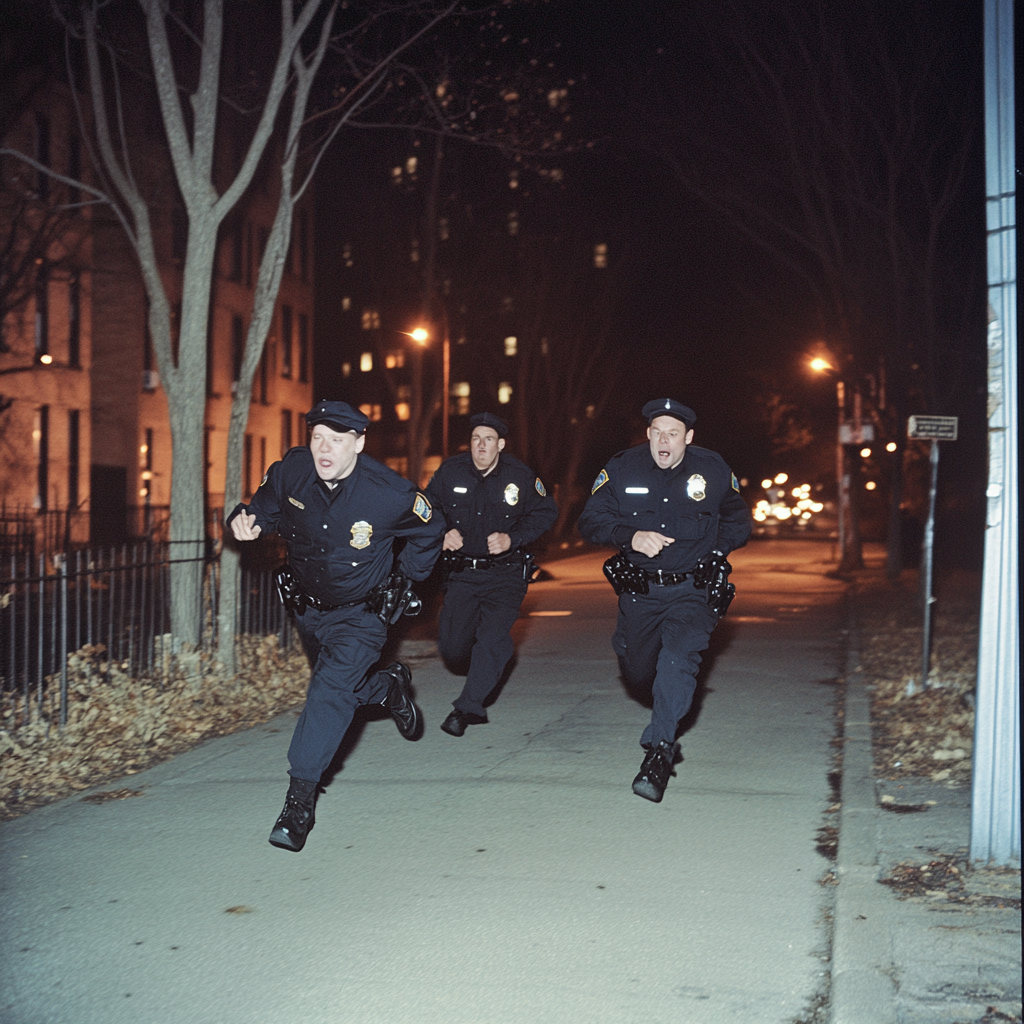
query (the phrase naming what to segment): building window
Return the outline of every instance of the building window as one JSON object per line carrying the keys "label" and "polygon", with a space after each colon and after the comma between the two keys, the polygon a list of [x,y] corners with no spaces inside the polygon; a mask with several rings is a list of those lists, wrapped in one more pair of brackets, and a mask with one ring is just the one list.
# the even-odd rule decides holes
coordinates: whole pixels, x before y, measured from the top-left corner
{"label": "building window", "polygon": [[[50,161],[50,124],[49,119],[45,114],[35,113],[35,159],[45,167],[49,167]],[[49,174],[39,169],[36,176],[37,180],[37,192],[40,199],[45,202],[49,198],[50,182]]]}
{"label": "building window", "polygon": [[68,365],[77,368],[80,364],[80,281],[78,274],[71,274],[68,285]]}
{"label": "building window", "polygon": [[352,367],[351,362],[343,362],[341,367],[342,373],[343,378],[347,378],[351,375]]}
{"label": "building window", "polygon": [[308,318],[306,314],[300,313],[298,317],[298,380],[304,383],[308,382],[309,359],[308,354]]}
{"label": "building window", "polygon": [[[82,175],[81,170],[81,147],[79,137],[75,134],[71,134],[68,139],[68,177],[75,180],[80,180]],[[68,185],[68,204],[78,204],[81,198],[79,188],[74,185]]]}
{"label": "building window", "polygon": [[251,288],[253,283],[254,246],[253,233],[253,225],[251,221],[247,221],[245,227],[245,285]]}
{"label": "building window", "polygon": [[283,409],[281,412],[281,457],[283,458],[286,453],[292,446],[292,415],[291,410]]}
{"label": "building window", "polygon": [[354,264],[351,244],[346,243],[343,248],[343,254],[344,264],[346,268],[351,268]]}
{"label": "building window", "polygon": [[183,261],[186,257],[188,233],[188,217],[184,206],[176,201],[172,208],[172,260]]}
{"label": "building window", "polygon": [[344,296],[341,301],[341,307],[342,311],[346,312],[351,310],[351,298],[348,296]]}
{"label": "building window", "polygon": [[380,325],[380,321],[379,312],[375,309],[364,309],[361,320],[362,329],[365,330],[379,329]]}
{"label": "building window", "polygon": [[420,256],[418,239],[413,238],[411,242],[410,259],[413,263],[419,262]]}
{"label": "building window", "polygon": [[379,404],[364,403],[359,406],[359,410],[373,422],[379,422],[382,417],[382,406]]}
{"label": "building window", "polygon": [[509,357],[517,355],[517,337],[513,336],[509,336],[504,339],[504,354]]}
{"label": "building window", "polygon": [[79,501],[80,438],[80,410],[68,410],[68,459],[67,502],[69,510],[77,508]]}
{"label": "building window", "polygon": [[405,354],[404,350],[399,349],[388,353],[385,358],[385,365],[387,369],[392,369],[404,367],[404,362]]}
{"label": "building window", "polygon": [[48,509],[49,433],[49,405],[41,405],[38,411],[36,434],[37,460],[37,495],[35,505],[37,509],[44,511]]}
{"label": "building window", "polygon": [[373,356],[371,352],[363,352],[360,357],[360,372],[370,372],[373,368]]}
{"label": "building window", "polygon": [[603,243],[595,244],[594,251],[594,268],[606,268],[608,260],[608,249],[607,244]]}
{"label": "building window", "polygon": [[509,382],[504,382],[499,385],[498,392],[498,400],[500,404],[507,404],[510,402],[513,390],[512,386]]}
{"label": "building window", "polygon": [[49,266],[45,261],[41,261],[37,267],[35,287],[35,313],[34,336],[35,357],[38,361],[46,363],[53,361],[49,358],[49,281],[50,273]]}
{"label": "building window", "polygon": [[[243,321],[241,315],[234,314],[232,318],[232,380],[234,386],[240,379],[245,343]],[[233,386],[232,393],[237,389]]]}
{"label": "building window", "polygon": [[451,385],[449,397],[449,410],[450,414],[459,415],[468,415],[470,411],[470,386],[469,382],[458,382]]}
{"label": "building window", "polygon": [[446,241],[450,238],[450,223],[448,217],[440,217],[438,223],[439,240]]}
{"label": "building window", "polygon": [[300,210],[298,218],[298,247],[299,275],[302,281],[306,281],[308,274],[308,237],[307,214],[306,210]]}
{"label": "building window", "polygon": [[292,354],[293,332],[293,311],[290,305],[284,304],[281,308],[281,321],[282,377],[292,378]]}
{"label": "building window", "polygon": [[230,265],[229,276],[232,281],[241,281],[243,277],[244,249],[244,223],[240,220],[235,220],[231,226],[230,235]]}
{"label": "building window", "polygon": [[518,234],[519,230],[519,220],[517,211],[510,211],[508,215],[508,231],[509,235],[514,236]]}
{"label": "building window", "polygon": [[395,406],[395,413],[398,420],[403,421],[409,420],[411,415],[411,408],[409,402],[398,402]]}
{"label": "building window", "polygon": [[243,492],[246,499],[250,499],[252,495],[251,480],[252,462],[253,436],[248,433],[244,435],[243,458]]}

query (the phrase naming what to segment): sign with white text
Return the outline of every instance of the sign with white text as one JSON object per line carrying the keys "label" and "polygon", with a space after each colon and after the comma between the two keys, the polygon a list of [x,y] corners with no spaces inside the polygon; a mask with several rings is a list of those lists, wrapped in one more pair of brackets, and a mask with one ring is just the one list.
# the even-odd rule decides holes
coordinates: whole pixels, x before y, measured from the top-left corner
{"label": "sign with white text", "polygon": [[908,437],[913,439],[956,440],[958,431],[958,417],[952,416],[936,416],[916,415],[910,417],[908,423]]}

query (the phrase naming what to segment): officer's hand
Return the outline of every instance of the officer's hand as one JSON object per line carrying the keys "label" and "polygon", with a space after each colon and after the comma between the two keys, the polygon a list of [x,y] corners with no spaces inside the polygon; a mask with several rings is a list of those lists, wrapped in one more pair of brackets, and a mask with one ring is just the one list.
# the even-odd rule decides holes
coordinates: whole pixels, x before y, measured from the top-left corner
{"label": "officer's hand", "polygon": [[637,531],[634,535],[631,542],[632,549],[649,557],[656,557],[664,547],[674,542],[674,538],[668,537],[654,531]]}
{"label": "officer's hand", "polygon": [[499,555],[509,550],[511,546],[511,539],[509,535],[504,533],[496,532],[489,535],[487,539],[488,549],[489,554],[494,555]]}
{"label": "officer's hand", "polygon": [[451,529],[445,534],[443,542],[443,550],[448,551],[454,551],[463,548],[464,541],[462,536],[458,529]]}
{"label": "officer's hand", "polygon": [[261,526],[253,526],[256,518],[255,514],[248,514],[243,511],[236,517],[230,523],[231,530],[235,538],[240,541],[249,541],[257,539],[261,532]]}

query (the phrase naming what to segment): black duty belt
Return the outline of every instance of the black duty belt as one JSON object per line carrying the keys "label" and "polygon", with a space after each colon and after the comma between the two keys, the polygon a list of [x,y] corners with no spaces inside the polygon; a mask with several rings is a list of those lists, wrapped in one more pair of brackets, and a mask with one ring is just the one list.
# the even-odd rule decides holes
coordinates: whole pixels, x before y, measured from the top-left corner
{"label": "black duty belt", "polygon": [[512,557],[507,556],[497,557],[481,557],[475,558],[451,552],[445,552],[443,559],[449,572],[459,572],[466,569],[481,570],[504,566],[516,566],[521,564],[521,556],[518,551],[512,555],[519,555],[519,561]]}
{"label": "black duty belt", "polygon": [[659,570],[657,571],[645,571],[645,574],[650,583],[657,586],[668,586],[677,585],[682,583],[693,576],[693,572],[686,572],[676,573]]}

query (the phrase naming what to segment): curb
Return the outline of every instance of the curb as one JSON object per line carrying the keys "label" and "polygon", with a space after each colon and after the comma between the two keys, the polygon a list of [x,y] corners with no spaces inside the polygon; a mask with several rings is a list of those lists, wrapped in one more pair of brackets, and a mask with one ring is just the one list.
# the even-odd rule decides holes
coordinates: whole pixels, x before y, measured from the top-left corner
{"label": "curb", "polygon": [[848,645],[845,678],[844,721],[840,819],[836,871],[838,881],[834,913],[829,1024],[896,1024],[892,945],[886,905],[878,883],[877,809],[873,774],[869,696],[860,667],[859,636],[852,612],[848,610]]}

